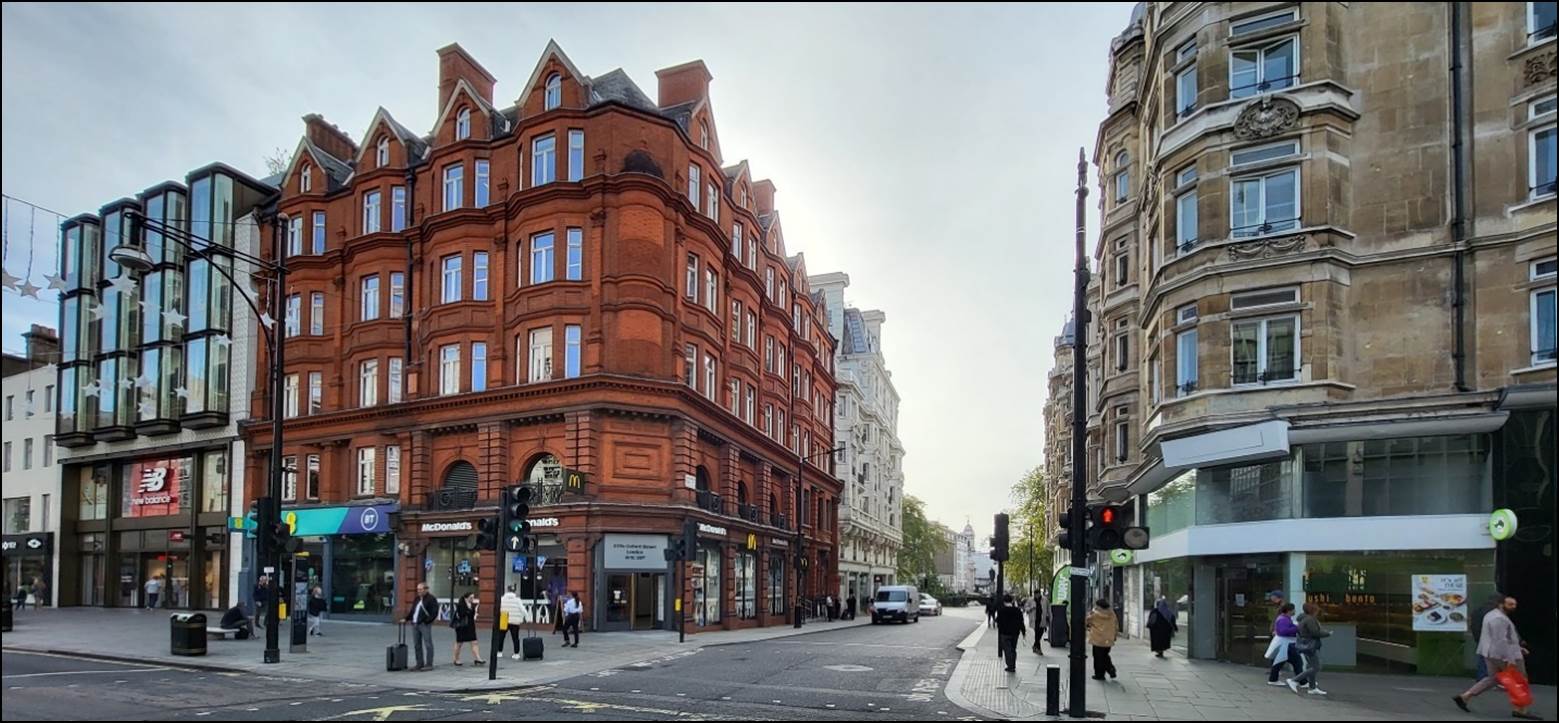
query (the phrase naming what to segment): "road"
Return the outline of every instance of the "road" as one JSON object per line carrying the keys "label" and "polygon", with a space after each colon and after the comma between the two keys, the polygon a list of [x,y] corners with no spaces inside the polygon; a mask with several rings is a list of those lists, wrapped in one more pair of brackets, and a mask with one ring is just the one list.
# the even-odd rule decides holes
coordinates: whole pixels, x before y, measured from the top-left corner
{"label": "road", "polygon": [[7,651],[0,660],[0,680],[5,688],[2,720],[542,720],[586,716],[625,720],[855,720],[866,718],[934,720],[970,719],[947,700],[943,690],[960,655],[955,646],[977,625],[977,613],[962,610],[909,625],[855,627],[754,643],[668,651],[666,658],[568,679],[552,685],[482,693],[448,693],[325,682],[275,675],[235,674]]}

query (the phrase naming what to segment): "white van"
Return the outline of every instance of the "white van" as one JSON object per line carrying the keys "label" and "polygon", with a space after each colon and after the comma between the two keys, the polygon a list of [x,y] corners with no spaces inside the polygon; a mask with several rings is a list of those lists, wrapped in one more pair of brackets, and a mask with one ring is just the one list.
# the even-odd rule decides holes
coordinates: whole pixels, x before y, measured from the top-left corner
{"label": "white van", "polygon": [[894,620],[907,623],[919,621],[920,594],[915,586],[907,585],[879,587],[871,606],[872,624],[876,624]]}

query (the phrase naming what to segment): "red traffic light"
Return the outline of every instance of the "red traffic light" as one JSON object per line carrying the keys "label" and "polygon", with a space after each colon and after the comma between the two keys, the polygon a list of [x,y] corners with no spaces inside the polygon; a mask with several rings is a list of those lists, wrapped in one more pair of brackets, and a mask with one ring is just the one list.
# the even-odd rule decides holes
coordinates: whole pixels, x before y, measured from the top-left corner
{"label": "red traffic light", "polygon": [[1112,507],[1106,507],[1100,510],[1099,518],[1099,522],[1104,525],[1111,525],[1115,524],[1117,515],[1116,510]]}

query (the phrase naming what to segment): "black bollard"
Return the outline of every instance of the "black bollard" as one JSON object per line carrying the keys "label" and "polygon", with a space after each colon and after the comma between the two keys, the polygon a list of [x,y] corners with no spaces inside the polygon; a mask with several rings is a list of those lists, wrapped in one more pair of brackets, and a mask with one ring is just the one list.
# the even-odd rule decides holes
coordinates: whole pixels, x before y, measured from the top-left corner
{"label": "black bollard", "polygon": [[1046,716],[1059,716],[1060,684],[1060,667],[1054,664],[1046,666]]}

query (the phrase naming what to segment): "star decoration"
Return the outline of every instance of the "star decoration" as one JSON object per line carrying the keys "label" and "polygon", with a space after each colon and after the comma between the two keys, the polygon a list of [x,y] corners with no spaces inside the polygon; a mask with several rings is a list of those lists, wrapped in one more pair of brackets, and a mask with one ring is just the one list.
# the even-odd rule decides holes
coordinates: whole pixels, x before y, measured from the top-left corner
{"label": "star decoration", "polygon": [[122,274],[110,281],[110,287],[118,293],[127,295],[135,293],[137,282],[127,274]]}
{"label": "star decoration", "polygon": [[150,401],[143,401],[138,406],[139,416],[143,419],[155,418],[157,414],[157,408],[156,404]]}
{"label": "star decoration", "polygon": [[88,306],[87,310],[93,321],[100,321],[104,319],[105,313],[105,309],[103,304],[98,304],[94,305]]}
{"label": "star decoration", "polygon": [[48,283],[48,288],[51,290],[64,290],[66,285],[62,276],[55,274],[46,274],[45,277]]}
{"label": "star decoration", "polygon": [[149,309],[153,306],[153,303],[145,299],[141,299],[136,303],[143,312]]}
{"label": "star decoration", "polygon": [[127,378],[119,381],[119,386],[124,389],[129,390],[134,388],[136,383],[134,380]]}
{"label": "star decoration", "polygon": [[181,386],[174,389],[175,395],[184,400],[188,400],[190,397],[190,389]]}
{"label": "star decoration", "polygon": [[157,386],[157,382],[156,378],[149,376],[147,372],[143,371],[141,375],[134,380],[134,385],[145,389],[149,388],[153,389]]}
{"label": "star decoration", "polygon": [[5,288],[15,290],[21,279],[12,275],[8,270],[0,269],[0,284]]}
{"label": "star decoration", "polygon": [[276,320],[267,313],[262,313],[259,318],[262,325],[267,328],[273,327]]}
{"label": "star decoration", "polygon": [[30,297],[38,300],[38,293],[41,289],[41,288],[31,283],[30,279],[23,282],[19,287],[19,291],[21,295]]}
{"label": "star decoration", "polygon": [[85,396],[94,397],[98,397],[102,391],[102,387],[96,380],[82,387],[82,391]]}
{"label": "star decoration", "polygon": [[175,309],[170,309],[162,313],[164,321],[173,326],[182,328],[188,317]]}
{"label": "star decoration", "polygon": [[213,337],[212,339],[215,344],[220,347],[229,347],[232,343],[232,339],[227,335],[224,334]]}

